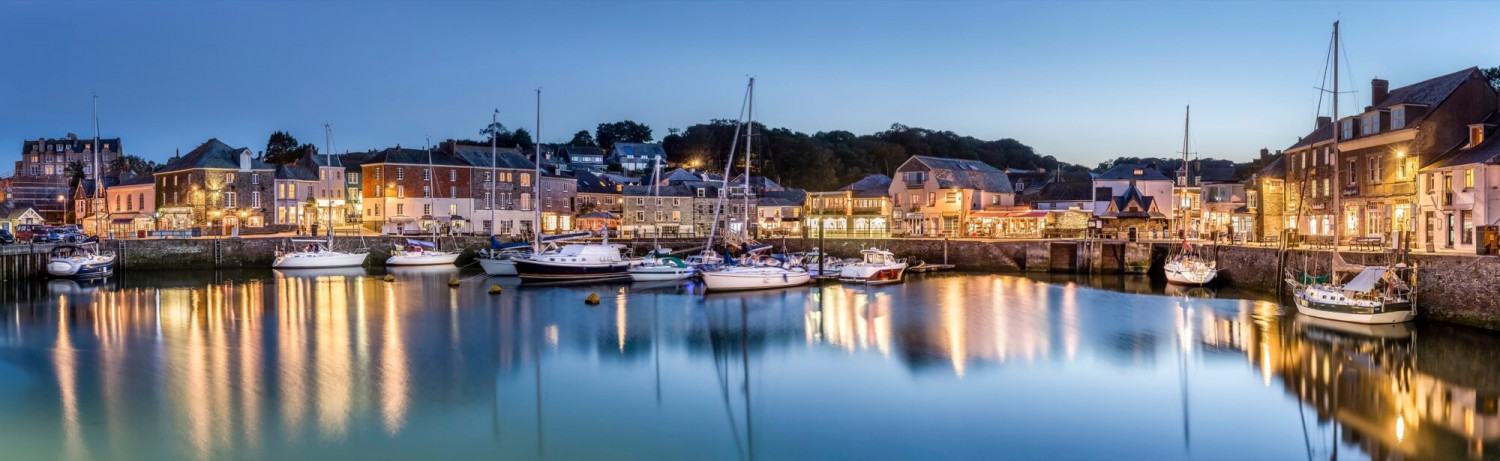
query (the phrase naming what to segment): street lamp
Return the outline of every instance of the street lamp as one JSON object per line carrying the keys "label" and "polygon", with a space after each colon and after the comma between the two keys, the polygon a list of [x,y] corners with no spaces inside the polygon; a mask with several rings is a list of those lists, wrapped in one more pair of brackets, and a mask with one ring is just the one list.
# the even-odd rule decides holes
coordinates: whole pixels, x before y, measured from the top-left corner
{"label": "street lamp", "polygon": [[66,199],[64,194],[58,194],[58,201],[63,204],[64,209],[63,224],[67,224],[67,218],[68,208]]}

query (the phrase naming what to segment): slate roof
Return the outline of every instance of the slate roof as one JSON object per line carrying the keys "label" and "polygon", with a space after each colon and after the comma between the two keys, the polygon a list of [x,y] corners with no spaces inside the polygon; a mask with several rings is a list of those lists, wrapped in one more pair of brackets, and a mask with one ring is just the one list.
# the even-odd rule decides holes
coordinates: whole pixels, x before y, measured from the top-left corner
{"label": "slate roof", "polygon": [[29,210],[33,210],[33,206],[7,201],[0,204],[0,216],[3,216],[6,221],[13,221],[20,218]]}
{"label": "slate roof", "polygon": [[[1466,137],[1459,145],[1452,147],[1423,169],[1434,168],[1442,168],[1473,164],[1500,164],[1500,138],[1500,128],[1491,125],[1485,127],[1484,140],[1477,146],[1465,149],[1468,141]],[[1484,121],[1484,123],[1493,124],[1500,122],[1500,113],[1491,113]]]}
{"label": "slate roof", "polygon": [[1285,164],[1286,154],[1278,154],[1275,159],[1260,170],[1254,174],[1258,177],[1263,178],[1284,179],[1286,174],[1286,166]]}
{"label": "slate roof", "polygon": [[[1097,180],[1136,180],[1159,181],[1173,181],[1173,179],[1167,176],[1157,169],[1146,165],[1131,163],[1118,164],[1096,177]],[[1142,173],[1138,175],[1134,173],[1139,170]]]}
{"label": "slate roof", "polygon": [[621,192],[616,183],[609,179],[592,173],[587,171],[574,171],[573,176],[577,181],[576,193],[611,194],[619,194]]}
{"label": "slate roof", "polygon": [[[1373,104],[1371,108],[1377,110],[1387,110],[1397,105],[1406,104],[1418,104],[1427,106],[1429,110],[1412,113],[1408,116],[1411,120],[1404,126],[1411,127],[1423,121],[1432,112],[1431,110],[1447,99],[1466,80],[1479,72],[1477,67],[1471,67],[1456,72],[1436,77],[1389,91],[1384,99]],[[1289,151],[1332,139],[1339,121],[1335,119],[1333,122],[1316,129],[1285,150]]]}
{"label": "slate roof", "polygon": [[1092,200],[1092,184],[1090,175],[1073,174],[1064,176],[1062,181],[1048,181],[1035,193],[1022,196],[1021,200],[1030,203],[1045,201],[1087,201]]}
{"label": "slate roof", "polygon": [[[1122,195],[1114,197],[1112,199],[1116,213],[1106,213],[1105,217],[1124,218],[1143,218],[1162,217],[1159,212],[1154,214],[1150,212],[1154,202],[1154,197],[1141,193],[1133,182]],[[1135,201],[1141,205],[1141,211],[1137,212],[1126,212],[1128,205],[1131,201]]]}
{"label": "slate roof", "polygon": [[300,165],[294,164],[288,165],[278,165],[275,169],[275,180],[317,181],[319,176],[316,171]]}
{"label": "slate roof", "polygon": [[995,193],[1014,193],[1013,185],[1006,174],[1002,171],[981,161],[974,160],[920,156],[912,156],[909,161],[917,161],[929,167],[933,178],[938,181],[939,187],[946,189],[951,188],[974,189]]}
{"label": "slate roof", "polygon": [[[77,139],[60,138],[56,139],[28,140],[23,142],[23,153],[30,153],[34,145],[41,143],[43,147],[61,144],[65,146],[65,150],[70,149],[77,153],[83,152],[85,146],[93,142],[93,138]],[[101,145],[106,145],[110,147],[109,151],[116,153],[122,152],[120,148],[120,138],[100,138],[99,140]],[[55,152],[54,150],[46,149],[39,152]]]}
{"label": "slate roof", "polygon": [[[493,157],[497,168],[514,169],[523,169],[527,170],[534,169],[536,165],[525,155],[514,149],[506,150],[500,148]],[[481,152],[462,151],[456,154],[457,160],[467,165],[480,168],[490,168],[492,156],[490,151],[486,150]]]}
{"label": "slate roof", "polygon": [[430,164],[440,166],[470,166],[466,162],[453,155],[438,151],[432,151],[429,163],[428,150],[402,148],[398,146],[381,150],[367,157],[363,164],[374,164],[387,163],[425,165]]}
{"label": "slate roof", "polygon": [[[192,169],[212,168],[221,169],[239,169],[239,159],[241,152],[250,152],[249,148],[233,148],[217,139],[213,138],[183,156],[170,160],[159,172],[171,172]],[[272,170],[272,166],[251,156],[251,170]]]}
{"label": "slate roof", "polygon": [[338,154],[340,164],[344,165],[347,170],[358,170],[366,161],[366,159],[375,153],[371,151],[369,152],[362,152]]}
{"label": "slate roof", "polygon": [[[691,197],[695,196],[693,188],[686,185],[662,185],[659,191],[661,197]],[[625,186],[623,190],[623,195],[629,197],[650,197],[654,195],[655,189],[653,186],[643,185],[638,186]],[[712,191],[708,195],[713,196]]]}
{"label": "slate roof", "polygon": [[[751,175],[750,186],[757,191],[767,191],[782,190],[783,187],[766,177],[758,175]],[[742,173],[730,180],[730,185],[745,184],[745,175]]]}
{"label": "slate roof", "polygon": [[649,159],[653,157],[661,158],[665,161],[665,153],[661,143],[626,143],[618,142],[614,144],[613,158],[618,159],[625,156],[642,157]]}
{"label": "slate roof", "polygon": [[887,190],[892,182],[892,178],[882,174],[871,174],[852,183],[838,190],[862,191],[876,189],[883,191]]}
{"label": "slate roof", "polygon": [[[701,181],[705,179],[698,173],[678,168],[661,174],[661,180],[669,184],[691,181]],[[709,175],[712,177],[715,175]]]}
{"label": "slate roof", "polygon": [[154,177],[147,175],[138,175],[130,174],[126,174],[122,175],[120,180],[115,184],[106,184],[106,188],[120,186],[130,186],[155,183]]}
{"label": "slate roof", "polygon": [[619,184],[637,185],[642,183],[642,178],[638,177],[609,173],[604,173],[599,176],[606,178]]}
{"label": "slate roof", "polygon": [[757,206],[802,206],[806,203],[807,191],[800,189],[783,189],[785,190],[769,191],[757,197]]}
{"label": "slate roof", "polygon": [[[563,148],[563,154],[567,159],[568,163],[583,163],[574,159],[575,156],[598,156],[602,162],[605,157],[605,153],[602,148],[591,146],[568,146]],[[593,164],[593,162],[587,162]]]}

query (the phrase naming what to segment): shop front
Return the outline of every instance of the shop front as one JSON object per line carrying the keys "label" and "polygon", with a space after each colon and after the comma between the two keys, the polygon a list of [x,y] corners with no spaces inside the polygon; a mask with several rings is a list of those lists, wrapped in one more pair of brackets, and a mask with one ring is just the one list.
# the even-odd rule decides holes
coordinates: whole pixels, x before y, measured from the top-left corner
{"label": "shop front", "polygon": [[968,224],[967,235],[978,237],[1001,238],[1040,238],[1047,227],[1048,212],[1037,210],[1018,210],[1016,211],[979,211],[971,214]]}

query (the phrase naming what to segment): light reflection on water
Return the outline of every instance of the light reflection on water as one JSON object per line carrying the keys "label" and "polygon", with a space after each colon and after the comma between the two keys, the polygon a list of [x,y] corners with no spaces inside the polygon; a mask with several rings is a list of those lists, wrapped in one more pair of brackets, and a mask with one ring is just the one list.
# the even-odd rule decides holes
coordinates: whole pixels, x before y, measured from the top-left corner
{"label": "light reflection on water", "polygon": [[[62,281],[6,288],[0,339],[0,439],[8,458],[676,458],[710,459],[1087,457],[1308,459],[1390,457],[1441,459],[1496,457],[1500,430],[1500,373],[1489,356],[1500,344],[1497,334],[1437,324],[1371,327],[1308,322],[1267,301],[1211,298],[1211,290],[1169,290],[1142,278],[938,275],[883,287],[831,285],[735,294],[701,294],[698,288],[657,284],[524,287],[512,280],[478,279],[450,289],[453,269],[397,271],[394,283],[361,272],[169,274],[90,285]],[[592,308],[581,303],[587,293],[599,293],[604,302]],[[491,284],[503,285],[499,295],[485,293]]]}

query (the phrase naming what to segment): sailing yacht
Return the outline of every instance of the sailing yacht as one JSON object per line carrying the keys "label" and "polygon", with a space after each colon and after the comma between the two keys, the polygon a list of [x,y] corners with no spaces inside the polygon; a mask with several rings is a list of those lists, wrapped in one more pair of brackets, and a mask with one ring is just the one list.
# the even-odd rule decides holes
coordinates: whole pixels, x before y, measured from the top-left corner
{"label": "sailing yacht", "polygon": [[[64,244],[51,250],[46,268],[49,275],[60,278],[83,279],[106,277],[113,274],[113,268],[116,258],[112,252],[99,251],[97,237],[89,237],[83,245]],[[91,202],[97,207],[99,203],[98,193],[104,187],[100,180],[102,176],[98,154],[100,150],[98,122],[97,96],[94,96],[94,139],[90,149],[93,154],[92,171],[94,175],[93,181],[95,185]],[[94,233],[99,234],[104,231],[97,221]],[[95,217],[103,217],[104,210],[95,210]]]}
{"label": "sailing yacht", "polygon": [[[1402,264],[1379,266],[1368,266],[1347,263],[1340,254],[1338,247],[1343,225],[1334,225],[1334,244],[1330,259],[1330,273],[1322,276],[1313,276],[1306,273],[1287,274],[1286,281],[1291,288],[1299,314],[1311,317],[1363,324],[1387,324],[1411,321],[1416,317],[1414,297],[1416,269]],[[1333,74],[1332,106],[1334,123],[1338,123],[1338,96],[1339,22],[1335,21],[1331,51]],[[1334,193],[1332,199],[1334,212],[1342,215],[1341,194]],[[1339,135],[1333,133],[1330,151],[1336,159],[1339,152]],[[1334,161],[1331,177],[1338,178],[1340,161]]]}
{"label": "sailing yacht", "polygon": [[[398,245],[392,252],[390,257],[386,261],[387,266],[410,266],[431,265],[454,264],[460,253],[459,251],[446,251],[437,249],[437,222],[431,222],[432,240],[428,241],[412,239],[407,239],[407,245],[403,247]],[[426,175],[429,183],[428,204],[429,209],[436,211],[432,205],[432,198],[435,194],[436,189],[433,185],[433,179],[436,175],[436,171],[432,171]],[[427,147],[428,167],[430,171],[434,167],[430,146]]]}
{"label": "sailing yacht", "polygon": [[[751,262],[760,259],[759,252],[769,249],[771,245],[755,244],[749,240],[749,213],[748,198],[751,178],[750,171],[750,156],[752,151],[753,129],[753,98],[754,78],[750,78],[747,88],[744,108],[746,137],[744,186],[747,204],[744,208],[740,239],[746,250],[741,259],[741,264],[708,269],[701,272],[705,287],[712,291],[747,290],[785,287],[805,284],[812,280],[807,270],[778,261],[764,265],[752,265]],[[730,172],[733,165],[734,143],[738,141],[739,131],[737,126],[720,191],[727,191]],[[726,194],[721,194],[715,208],[715,216],[705,251],[712,251],[712,240],[717,228],[719,213]]]}
{"label": "sailing yacht", "polygon": [[[1206,259],[1187,241],[1186,226],[1186,212],[1182,211],[1178,220],[1181,243],[1173,246],[1164,265],[1164,273],[1169,283],[1189,285],[1203,285],[1212,281],[1219,272],[1215,262]],[[1184,125],[1183,156],[1182,162],[1177,174],[1177,188],[1189,187],[1190,167],[1188,158],[1189,147],[1190,106],[1188,107]]]}
{"label": "sailing yacht", "polygon": [[[330,200],[328,212],[327,240],[305,239],[301,240],[295,239],[290,240],[291,246],[289,251],[283,252],[278,248],[273,268],[281,269],[302,268],[331,268],[361,266],[367,258],[368,251],[346,252],[333,250],[333,214]],[[331,165],[331,126],[325,123],[325,161]]]}

